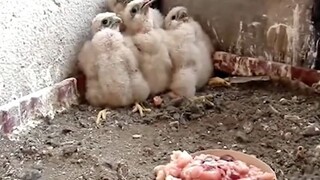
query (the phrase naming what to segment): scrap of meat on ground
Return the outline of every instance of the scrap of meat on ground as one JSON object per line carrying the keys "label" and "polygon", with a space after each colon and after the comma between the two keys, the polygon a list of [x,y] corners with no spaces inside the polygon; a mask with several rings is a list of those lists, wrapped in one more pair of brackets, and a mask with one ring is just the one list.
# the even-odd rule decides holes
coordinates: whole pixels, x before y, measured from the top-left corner
{"label": "scrap of meat on ground", "polygon": [[185,151],[173,151],[173,154],[171,156],[171,162],[166,165],[161,165],[156,167],[155,170],[156,176],[157,174],[156,180],[258,180],[275,180],[274,174],[261,171],[260,169],[252,165],[248,165],[242,161],[236,160],[231,156],[227,155],[219,157],[212,155],[206,155],[202,154],[198,156],[193,157]]}

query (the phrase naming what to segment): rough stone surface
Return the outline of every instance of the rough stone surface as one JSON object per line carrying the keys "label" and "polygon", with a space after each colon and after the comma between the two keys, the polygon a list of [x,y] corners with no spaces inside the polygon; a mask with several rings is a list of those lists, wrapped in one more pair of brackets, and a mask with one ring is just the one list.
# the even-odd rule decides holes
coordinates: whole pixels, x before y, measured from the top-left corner
{"label": "rough stone surface", "polygon": [[[49,120],[54,118],[55,114],[69,108],[72,105],[78,104],[78,98],[77,83],[75,78],[69,78],[52,86],[48,87],[24,97],[18,99],[0,107],[0,135],[4,135],[9,136],[19,133],[30,125],[32,126],[32,123],[38,123],[31,121],[41,117],[46,118]],[[16,133],[12,132],[17,129]]]}
{"label": "rough stone surface", "polygon": [[75,63],[76,55],[83,43],[90,33],[90,24],[93,17],[98,13],[104,10],[105,0],[49,0],[45,1],[31,0],[1,0],[0,3],[1,10],[0,15],[0,30],[1,34],[0,45],[0,106],[13,100],[46,87],[50,86],[66,78],[73,72]]}

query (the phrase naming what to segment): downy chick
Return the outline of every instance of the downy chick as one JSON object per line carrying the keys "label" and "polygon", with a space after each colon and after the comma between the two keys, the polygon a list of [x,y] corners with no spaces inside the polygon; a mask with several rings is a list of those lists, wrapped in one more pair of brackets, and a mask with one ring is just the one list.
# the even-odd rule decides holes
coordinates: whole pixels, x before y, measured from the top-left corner
{"label": "downy chick", "polygon": [[195,44],[198,48],[200,52],[200,56],[198,56],[196,64],[197,68],[197,75],[196,86],[198,90],[208,83],[209,79],[211,76],[213,72],[212,54],[214,50],[212,45],[208,36],[203,30],[200,24],[193,19],[192,17],[188,16],[187,9],[186,7],[181,6],[177,6],[170,10],[170,11],[166,17],[166,19],[174,18],[173,19],[182,14],[187,17],[185,17],[181,20],[175,20],[168,22],[165,23],[165,29],[171,30],[174,29],[178,28],[183,24],[190,24],[187,26],[193,26],[194,31],[195,33],[195,37],[196,39]]}
{"label": "downy chick", "polygon": [[[101,93],[101,89],[100,85],[98,81],[97,67],[96,62],[97,57],[96,55],[97,53],[95,49],[92,44],[91,40],[89,40],[85,42],[78,55],[78,65],[79,69],[83,72],[86,78],[86,93],[85,95],[87,100],[91,105],[96,106],[100,106],[104,105],[104,99]],[[91,31],[92,35],[93,35],[106,25],[106,21],[102,20],[110,15],[110,13],[100,13],[92,20],[91,25]]]}
{"label": "downy chick", "polygon": [[[204,40],[204,36],[201,31],[201,26],[194,26],[198,24],[189,16],[186,8],[180,6],[172,9],[168,14],[165,19],[165,27],[170,35],[173,33],[177,39],[180,39],[181,45],[178,40],[173,40],[177,42],[176,47],[171,49],[170,53],[174,62],[185,63],[185,67],[180,65],[176,63],[174,68],[181,69],[181,72],[178,71],[178,75],[176,79],[175,78],[171,86],[172,89],[175,94],[173,94],[173,98],[181,96],[181,92],[184,93],[191,93],[187,94],[189,98],[192,103],[206,103],[212,107],[213,103],[209,101],[207,96],[201,96],[197,97],[193,96],[195,93],[195,89],[199,89],[205,85],[208,81],[213,70],[213,67],[211,63],[211,59],[210,46],[207,48],[208,42]],[[182,50],[190,52],[186,56],[182,56],[184,52]],[[175,87],[180,87],[180,92],[177,93]],[[190,78],[191,85],[187,83],[182,82],[187,81]],[[185,38],[180,36],[179,38],[179,34],[184,34]],[[188,74],[188,77],[184,77],[183,74]],[[180,56],[178,49],[182,53]]]}
{"label": "downy chick", "polygon": [[172,65],[169,54],[168,50],[164,42],[166,37],[165,31],[162,29],[154,29],[148,17],[149,7],[152,1],[138,0],[134,0],[128,3],[123,13],[123,21],[128,30],[132,36],[131,37],[132,41],[139,51],[138,59],[140,68],[143,74],[149,85],[152,96],[163,92],[167,90],[171,81]]}
{"label": "downy chick", "polygon": [[[130,49],[125,45],[123,36],[119,31],[121,20],[115,13],[103,13],[105,18],[100,18],[100,26],[101,24],[100,31],[96,32],[92,39],[92,46],[95,50],[97,59],[96,62],[98,81],[101,88],[101,93],[103,96],[104,105],[114,108],[126,106],[135,103],[134,110],[132,111],[139,111],[141,116],[144,116],[143,111],[151,111],[139,105],[139,102],[145,101],[149,95],[150,91],[149,87],[146,81],[145,81],[141,72],[138,68],[138,64],[137,60]],[[105,118],[107,111],[103,110],[98,113],[97,123],[99,123],[101,116]],[[100,14],[100,17],[104,16]]]}
{"label": "downy chick", "polygon": [[[96,59],[96,55],[97,53],[93,47],[92,44],[91,40],[89,40],[85,42],[78,55],[78,65],[80,69],[86,76],[86,78],[93,78],[97,77],[96,69],[95,65]],[[108,21],[104,18],[106,18],[115,14],[107,12],[105,13],[101,13],[95,16],[91,23],[91,34],[93,35],[97,32],[106,27]]]}
{"label": "downy chick", "polygon": [[196,30],[193,25],[189,23],[189,19],[187,9],[183,8],[173,8],[168,14],[165,18],[165,25],[166,31],[169,37],[167,44],[170,54],[174,69],[173,76],[170,88],[174,96],[185,97],[189,98],[195,96],[197,81],[197,71],[200,70],[198,66],[198,59],[201,55],[199,48],[196,44],[197,40],[196,34]]}
{"label": "downy chick", "polygon": [[[205,32],[201,26],[197,21],[193,20],[189,22],[195,27],[196,32],[196,36],[199,41],[198,40],[199,43],[197,44],[200,49],[201,53],[204,57],[204,61],[202,61],[202,71],[199,72],[199,78],[200,76],[199,82],[197,87],[199,88],[203,87],[207,82],[209,86],[216,87],[222,86],[229,87],[230,83],[226,80],[218,77],[214,77],[210,79],[211,76],[214,72],[212,58],[215,52],[215,50],[213,46],[209,36]],[[176,8],[182,8],[186,8],[181,6]],[[208,78],[209,80],[209,84],[208,82]]]}
{"label": "downy chick", "polygon": [[[107,6],[109,9],[117,14],[121,14],[124,9],[125,9],[126,5],[132,1],[133,0],[107,0]],[[159,28],[163,27],[164,18],[163,16],[158,9],[154,9],[150,7],[149,6],[149,10],[150,12],[149,17],[153,25],[153,28]]]}
{"label": "downy chick", "polygon": [[[97,66],[96,61],[97,63],[97,54],[96,50],[93,46],[91,40],[87,40],[84,44],[78,55],[78,65],[79,69],[83,72],[86,77],[86,93],[85,95],[87,100],[91,105],[96,106],[102,106],[106,103],[101,93],[101,89],[100,85],[98,81]],[[97,32],[104,28],[108,27],[108,22],[107,18],[111,16],[114,16],[114,13],[107,12],[105,13],[101,13],[95,16],[91,23],[91,34],[93,35]]]}

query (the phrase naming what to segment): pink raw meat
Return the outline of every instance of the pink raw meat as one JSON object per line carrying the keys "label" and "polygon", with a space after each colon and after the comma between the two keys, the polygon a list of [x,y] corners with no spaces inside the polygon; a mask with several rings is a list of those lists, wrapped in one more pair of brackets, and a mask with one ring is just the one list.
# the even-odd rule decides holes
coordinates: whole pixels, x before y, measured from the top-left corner
{"label": "pink raw meat", "polygon": [[232,156],[226,155],[220,158],[212,155],[206,155],[202,154],[193,158],[192,156],[185,151],[173,151],[171,158],[171,162],[164,166],[159,166],[155,168],[157,171],[157,180],[253,180],[257,179],[264,180],[274,180],[274,175],[270,173],[263,172],[259,169],[251,165],[248,165],[241,161],[235,160]]}

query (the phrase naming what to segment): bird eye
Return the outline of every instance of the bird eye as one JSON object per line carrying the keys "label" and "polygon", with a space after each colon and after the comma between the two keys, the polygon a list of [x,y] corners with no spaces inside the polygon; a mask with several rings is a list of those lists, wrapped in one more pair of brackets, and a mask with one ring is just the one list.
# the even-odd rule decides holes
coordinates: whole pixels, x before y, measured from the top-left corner
{"label": "bird eye", "polygon": [[137,9],[136,7],[135,7],[131,9],[131,14],[136,14],[138,10]]}
{"label": "bird eye", "polygon": [[173,20],[177,19],[176,18],[175,14],[174,17],[173,15],[171,19]]}
{"label": "bird eye", "polygon": [[108,21],[109,20],[106,19],[102,20],[102,24],[105,25],[109,24],[108,23]]}

